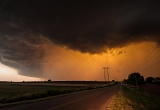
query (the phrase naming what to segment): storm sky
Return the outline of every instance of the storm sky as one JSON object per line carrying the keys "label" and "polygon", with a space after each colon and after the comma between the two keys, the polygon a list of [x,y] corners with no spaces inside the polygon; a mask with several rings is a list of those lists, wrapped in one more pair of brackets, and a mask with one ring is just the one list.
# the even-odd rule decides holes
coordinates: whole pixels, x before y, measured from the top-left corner
{"label": "storm sky", "polygon": [[[157,65],[160,65],[157,61],[160,57],[159,53],[160,35],[160,4],[158,0],[133,1],[123,0],[119,1],[115,0],[109,1],[108,0],[102,1],[64,0],[0,0],[0,49],[1,63],[9,67],[16,69],[19,75],[44,78],[52,78],[56,80],[96,80],[101,79],[99,75],[102,71],[102,66],[110,66],[110,70],[114,74],[111,79],[121,80],[120,75],[125,77],[138,66],[141,66],[140,71],[155,63],[156,67],[150,69],[146,72],[141,72],[146,76],[150,76],[148,74],[155,76],[160,75]],[[147,66],[143,64],[146,59]],[[80,75],[80,79],[76,77]],[[100,68],[96,69],[98,65]]]}

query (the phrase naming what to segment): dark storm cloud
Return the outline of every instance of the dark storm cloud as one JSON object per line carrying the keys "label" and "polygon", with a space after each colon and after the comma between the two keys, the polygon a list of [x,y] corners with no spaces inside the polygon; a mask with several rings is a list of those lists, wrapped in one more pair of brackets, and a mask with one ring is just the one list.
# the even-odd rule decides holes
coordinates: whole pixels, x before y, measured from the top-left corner
{"label": "dark storm cloud", "polygon": [[50,39],[54,42],[61,45],[61,44],[75,50],[79,50],[82,52],[96,53],[103,52],[105,47],[112,48],[122,46],[124,46],[129,43],[142,41],[147,40],[151,40],[155,41],[159,40],[158,34],[159,36],[160,22],[160,11],[159,2],[155,1],[146,0],[145,2],[139,1],[101,1],[97,2],[81,1],[56,1],[46,0],[48,1],[40,0],[36,0],[32,1],[28,0],[24,1],[17,0],[15,1],[7,1],[2,3],[2,9],[6,11],[14,16],[15,21],[17,20],[18,23],[15,23],[14,21],[8,20],[8,27],[3,31],[11,31],[7,33],[15,34],[19,33],[24,30],[21,28],[30,30],[33,33],[38,33],[42,34]]}
{"label": "dark storm cloud", "polygon": [[1,36],[0,39],[1,39],[0,46],[1,50],[0,48],[1,61],[0,63],[1,63],[10,67],[17,69],[19,74],[25,75],[28,76],[37,76],[42,77],[39,75],[42,75],[40,71],[41,67],[41,64],[44,63],[43,57],[44,53],[43,50],[40,50],[41,44],[33,44],[30,40],[26,39],[23,37],[5,36]]}
{"label": "dark storm cloud", "polygon": [[[82,52],[94,53],[98,53],[105,52],[107,47],[108,49],[125,46],[131,43],[135,43],[145,41],[154,41],[160,44],[160,4],[158,0],[132,1],[125,0],[118,1],[114,0],[110,1],[98,1],[56,0],[1,0],[0,5],[0,41],[1,39],[0,48],[0,52],[3,57],[11,61],[15,61],[27,67],[39,67],[40,63],[35,62],[42,59],[44,52],[40,50],[37,46],[49,42],[43,37],[38,36],[44,36],[52,41],[56,44],[67,47],[74,50],[78,50]],[[28,60],[31,63],[27,63]]]}

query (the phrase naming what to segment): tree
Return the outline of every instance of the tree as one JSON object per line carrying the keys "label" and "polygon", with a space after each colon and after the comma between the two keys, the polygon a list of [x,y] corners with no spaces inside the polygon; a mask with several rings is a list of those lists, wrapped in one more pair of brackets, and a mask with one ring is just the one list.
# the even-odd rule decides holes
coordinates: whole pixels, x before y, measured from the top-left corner
{"label": "tree", "polygon": [[155,80],[155,82],[160,82],[160,77],[156,77]]}
{"label": "tree", "polygon": [[127,83],[135,86],[138,85],[144,85],[144,78],[140,73],[136,72],[129,74],[127,81]]}
{"label": "tree", "polygon": [[153,77],[147,77],[146,79],[146,83],[150,83],[149,84],[153,83],[154,79]]}
{"label": "tree", "polygon": [[127,84],[127,80],[125,78],[123,81],[124,84]]}
{"label": "tree", "polygon": [[49,79],[48,82],[51,82],[51,79]]}
{"label": "tree", "polygon": [[160,77],[156,77],[154,80],[155,84],[156,84],[160,85]]}

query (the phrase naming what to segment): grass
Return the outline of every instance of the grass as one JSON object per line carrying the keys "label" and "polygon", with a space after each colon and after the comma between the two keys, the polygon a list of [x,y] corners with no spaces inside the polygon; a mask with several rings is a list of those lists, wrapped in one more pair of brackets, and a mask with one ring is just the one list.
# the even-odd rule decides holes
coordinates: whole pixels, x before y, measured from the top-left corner
{"label": "grass", "polygon": [[81,82],[77,84],[74,84],[78,82],[75,82],[72,84],[66,85],[66,81],[65,83],[63,82],[61,83],[60,81],[57,85],[57,83],[28,83],[24,82],[26,83],[0,83],[0,106],[6,105],[7,104],[19,102],[31,100],[39,99],[48,97],[58,95],[70,93],[76,92],[84,90],[94,89],[96,87],[102,87],[102,84],[98,82],[97,84],[99,84],[96,86],[89,83],[91,82],[86,82],[86,84],[81,84]]}
{"label": "grass", "polygon": [[57,95],[69,93],[82,90],[85,89],[89,89],[89,87],[77,86],[60,86],[44,85],[33,85],[17,84],[1,84],[0,87],[0,105],[5,103],[9,103],[21,101],[26,100],[31,100],[40,98],[44,98],[45,97]]}
{"label": "grass", "polygon": [[108,107],[108,110],[160,110],[160,97],[149,93],[147,91],[139,90],[135,89],[137,88],[131,88],[123,86],[119,89],[119,90],[117,94],[110,103]]}
{"label": "grass", "polygon": [[47,90],[66,90],[75,89],[79,87],[66,87],[58,86],[42,85],[25,85],[17,84],[19,85],[15,84],[3,84],[5,85],[0,85],[0,96],[2,97],[6,96],[4,97],[11,97],[17,95],[25,94],[30,93],[41,92],[45,92]]}

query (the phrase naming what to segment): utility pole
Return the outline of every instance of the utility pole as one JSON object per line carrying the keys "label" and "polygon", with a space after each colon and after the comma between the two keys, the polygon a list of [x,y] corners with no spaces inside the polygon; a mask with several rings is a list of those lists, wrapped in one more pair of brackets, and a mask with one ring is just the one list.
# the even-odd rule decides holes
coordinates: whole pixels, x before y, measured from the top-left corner
{"label": "utility pole", "polygon": [[109,82],[109,75],[108,70],[109,68],[107,66],[106,70],[107,68],[108,80],[108,84]]}
{"label": "utility pole", "polygon": [[106,84],[106,80],[105,69],[107,68],[103,67],[102,69],[104,69],[104,76],[105,82]]}
{"label": "utility pole", "polygon": [[104,69],[104,76],[105,82],[106,84],[106,79],[105,70],[107,70],[108,80],[109,83],[109,76],[108,69],[110,68],[106,67],[101,68]]}
{"label": "utility pole", "polygon": [[[138,87],[136,74],[135,75],[135,80],[137,89],[138,91]],[[134,72],[135,74],[135,71]]]}

